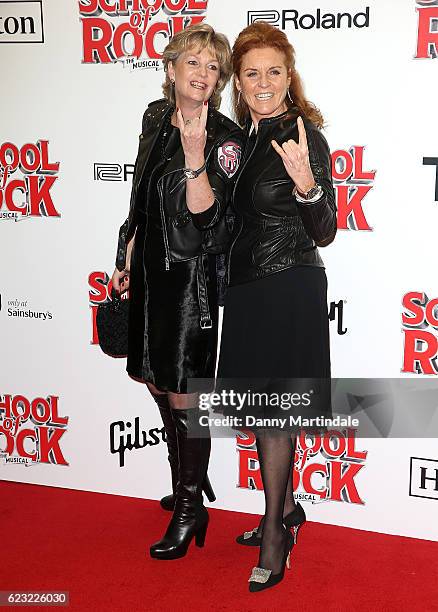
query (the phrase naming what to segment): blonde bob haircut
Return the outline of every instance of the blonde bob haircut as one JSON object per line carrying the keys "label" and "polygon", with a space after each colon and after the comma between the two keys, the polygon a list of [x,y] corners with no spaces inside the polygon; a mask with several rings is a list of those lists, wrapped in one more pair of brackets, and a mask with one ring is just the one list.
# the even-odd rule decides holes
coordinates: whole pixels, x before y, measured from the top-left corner
{"label": "blonde bob haircut", "polygon": [[166,77],[162,87],[163,93],[170,103],[175,107],[175,94],[174,87],[169,78],[168,73],[168,66],[170,61],[174,65],[182,53],[190,49],[201,51],[206,48],[214,55],[219,64],[219,78],[215,88],[210,99],[210,104],[215,108],[219,108],[221,100],[221,93],[226,85],[232,74],[230,45],[225,35],[218,33],[209,25],[205,23],[200,23],[189,27],[175,34],[164,50],[163,55],[163,61]]}

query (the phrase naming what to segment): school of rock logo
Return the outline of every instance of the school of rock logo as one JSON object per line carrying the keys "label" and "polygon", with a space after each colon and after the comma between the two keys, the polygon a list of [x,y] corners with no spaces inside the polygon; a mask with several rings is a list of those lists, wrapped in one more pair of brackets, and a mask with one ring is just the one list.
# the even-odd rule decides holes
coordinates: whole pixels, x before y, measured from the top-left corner
{"label": "school of rock logo", "polygon": [[82,24],[83,52],[82,62],[92,64],[121,62],[132,70],[148,68],[158,69],[162,67],[161,54],[165,46],[173,35],[189,26],[202,22],[205,18],[208,0],[115,0],[111,3],[107,0],[79,0],[80,17]]}
{"label": "school of rock logo", "polygon": [[132,177],[134,172],[134,164],[102,163],[94,163],[94,171],[93,173],[95,181],[107,181],[114,182],[127,181],[129,177]]}
{"label": "school of rock logo", "polygon": [[365,198],[373,187],[376,171],[365,171],[363,168],[363,162],[364,146],[353,146],[348,150],[337,150],[332,153],[332,176],[334,184],[337,202],[337,229],[365,230],[371,230],[366,218],[363,207]]}
{"label": "school of rock logo", "polygon": [[313,29],[317,29],[368,28],[370,23],[370,7],[366,6],[364,10],[356,13],[340,12],[335,13],[325,12],[319,8],[310,13],[302,13],[295,9],[286,9],[279,11],[275,10],[259,11],[248,11],[247,18],[248,25],[258,21],[265,21],[282,30],[293,29],[297,30],[302,29],[306,30]]}
{"label": "school of rock logo", "polygon": [[30,400],[22,395],[0,395],[0,455],[3,459],[5,464],[17,464],[34,465],[38,463],[61,465],[68,465],[61,449],[60,442],[67,429],[68,417],[59,415],[58,397],[51,395],[46,398],[40,397]]}
{"label": "school of rock logo", "polygon": [[[315,503],[326,501],[337,501],[358,504],[365,504],[357,489],[357,476],[365,465],[367,451],[357,450],[354,430],[338,431],[332,430],[320,436],[316,435],[302,434],[297,437],[297,445],[293,470],[293,488],[295,498],[300,501],[308,501]],[[238,488],[262,490],[263,486],[255,443],[255,437],[252,432],[246,431],[237,436],[237,450],[239,458]]]}
{"label": "school of rock logo", "polygon": [[[13,143],[7,142],[2,143],[0,149],[0,219],[12,219],[16,221],[31,217],[60,217],[52,198],[51,190],[58,179],[59,162],[49,162],[49,140],[39,140],[35,143],[27,143],[19,147]],[[17,171],[21,173],[21,177],[16,176]]]}
{"label": "school of rock logo", "polygon": [[416,8],[418,18],[417,37],[417,45],[415,58],[428,59],[438,57],[438,0],[416,0],[417,7]]}
{"label": "school of rock logo", "polygon": [[402,314],[402,329],[404,336],[404,355],[402,372],[430,375],[438,375],[438,369],[438,298],[429,299],[425,292],[407,292],[403,297],[402,303],[405,310]]}
{"label": "school of rock logo", "polygon": [[117,421],[110,424],[110,453],[119,455],[119,466],[124,468],[125,462],[125,455],[126,451],[136,450],[150,446],[155,446],[161,442],[165,442],[165,431],[164,427],[158,428],[152,428],[147,431],[140,428],[140,420],[137,416],[132,424],[130,421]]}

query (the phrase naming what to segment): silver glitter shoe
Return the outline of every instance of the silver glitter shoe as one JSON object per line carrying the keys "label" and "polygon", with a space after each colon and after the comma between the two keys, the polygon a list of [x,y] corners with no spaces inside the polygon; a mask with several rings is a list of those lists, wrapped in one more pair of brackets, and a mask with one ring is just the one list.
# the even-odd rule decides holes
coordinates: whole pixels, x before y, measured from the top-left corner
{"label": "silver glitter shoe", "polygon": [[290,570],[290,554],[294,544],[294,538],[290,531],[286,530],[286,541],[281,572],[277,574],[273,574],[271,570],[259,567],[254,567],[248,581],[249,583],[249,592],[256,592],[270,588],[281,582],[284,576],[285,568],[286,566]]}

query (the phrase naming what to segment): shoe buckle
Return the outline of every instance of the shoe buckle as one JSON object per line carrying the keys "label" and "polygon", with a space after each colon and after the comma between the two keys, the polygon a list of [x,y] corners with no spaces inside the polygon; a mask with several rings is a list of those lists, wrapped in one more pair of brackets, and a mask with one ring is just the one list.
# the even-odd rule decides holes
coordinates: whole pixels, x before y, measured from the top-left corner
{"label": "shoe buckle", "polygon": [[268,581],[272,572],[271,570],[266,569],[258,567],[253,567],[252,572],[248,582],[254,582],[264,584]]}
{"label": "shoe buckle", "polygon": [[257,527],[250,531],[244,532],[243,537],[246,541],[246,539],[250,539],[254,534],[258,534],[257,533],[258,528]]}

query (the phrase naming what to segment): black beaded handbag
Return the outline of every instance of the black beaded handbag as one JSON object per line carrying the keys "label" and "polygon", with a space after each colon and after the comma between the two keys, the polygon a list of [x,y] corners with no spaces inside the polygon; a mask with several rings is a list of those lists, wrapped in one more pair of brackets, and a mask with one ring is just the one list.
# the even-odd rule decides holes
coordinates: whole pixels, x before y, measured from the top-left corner
{"label": "black beaded handbag", "polygon": [[128,325],[129,299],[123,298],[113,289],[111,293],[111,301],[99,304],[96,315],[96,324],[99,344],[103,352],[108,355],[114,357],[126,357],[128,353]]}

